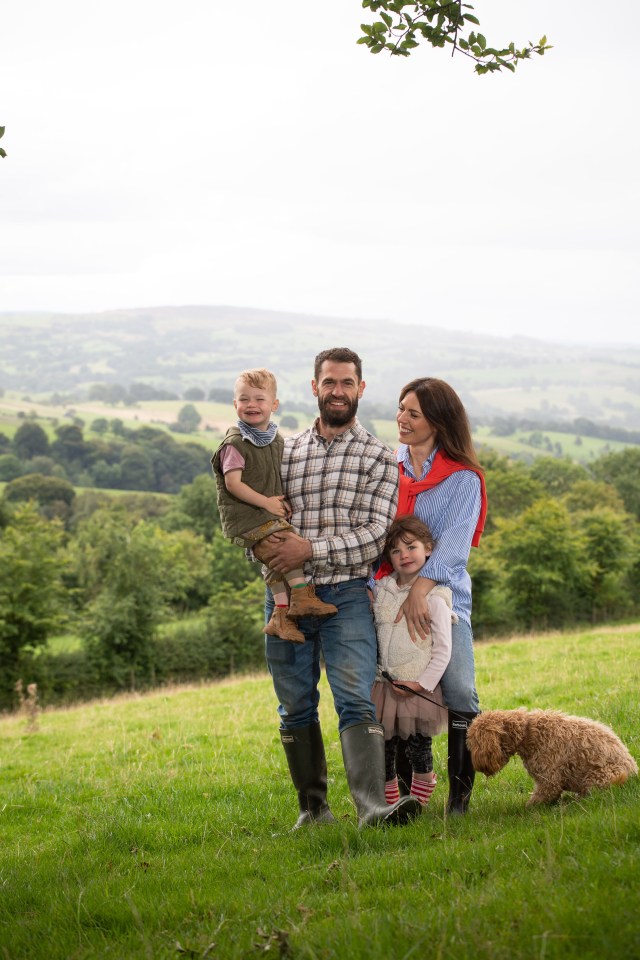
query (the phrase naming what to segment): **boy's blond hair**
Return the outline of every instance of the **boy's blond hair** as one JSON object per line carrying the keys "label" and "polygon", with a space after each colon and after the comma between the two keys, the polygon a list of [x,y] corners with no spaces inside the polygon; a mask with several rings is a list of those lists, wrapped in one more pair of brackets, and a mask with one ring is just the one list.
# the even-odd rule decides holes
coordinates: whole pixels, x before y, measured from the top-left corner
{"label": "boy's blond hair", "polygon": [[275,375],[265,368],[257,368],[244,371],[240,373],[235,382],[234,389],[234,394],[239,393],[239,385],[243,383],[251,387],[264,390],[272,393],[275,398],[277,395],[277,383]]}

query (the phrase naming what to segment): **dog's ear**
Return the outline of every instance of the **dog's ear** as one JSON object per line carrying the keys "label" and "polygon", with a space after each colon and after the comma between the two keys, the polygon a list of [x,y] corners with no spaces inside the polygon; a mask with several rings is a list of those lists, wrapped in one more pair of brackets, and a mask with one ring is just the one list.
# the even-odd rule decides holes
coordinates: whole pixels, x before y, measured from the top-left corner
{"label": "dog's ear", "polygon": [[503,751],[501,741],[501,729],[488,714],[483,714],[473,721],[467,733],[467,742],[471,755],[473,765],[475,770],[488,776],[492,776],[505,766],[509,758]]}

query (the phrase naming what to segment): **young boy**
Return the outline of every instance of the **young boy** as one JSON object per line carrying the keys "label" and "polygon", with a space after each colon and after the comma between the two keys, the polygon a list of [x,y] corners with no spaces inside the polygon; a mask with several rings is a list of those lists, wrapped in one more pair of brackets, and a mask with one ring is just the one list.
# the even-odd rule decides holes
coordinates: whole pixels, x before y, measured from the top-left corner
{"label": "young boy", "polygon": [[[229,429],[211,461],[217,485],[218,507],[224,535],[236,544],[248,548],[277,531],[293,529],[287,520],[288,508],[284,501],[280,473],[284,441],[270,417],[279,407],[276,378],[269,370],[260,368],[245,371],[237,378],[234,389],[234,406],[239,417],[237,426]],[[273,615],[264,629],[265,634],[298,643],[304,643],[304,636],[293,619],[302,616],[326,617],[337,613],[337,607],[317,599],[313,585],[307,583],[302,569],[295,569],[283,575],[266,567],[264,577],[273,594],[275,605]],[[289,602],[287,583],[292,594]]]}

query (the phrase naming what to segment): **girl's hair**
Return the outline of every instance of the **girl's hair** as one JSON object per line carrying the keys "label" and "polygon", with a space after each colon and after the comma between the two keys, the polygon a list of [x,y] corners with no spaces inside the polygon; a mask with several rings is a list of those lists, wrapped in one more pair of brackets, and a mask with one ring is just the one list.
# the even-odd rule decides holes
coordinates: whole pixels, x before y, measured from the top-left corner
{"label": "girl's hair", "polygon": [[382,555],[389,561],[391,551],[400,539],[405,543],[417,540],[430,547],[434,547],[434,540],[429,527],[415,516],[410,514],[397,518],[392,524],[387,534]]}
{"label": "girl's hair", "polygon": [[473,445],[470,425],[464,406],[458,395],[449,384],[439,379],[430,377],[415,379],[403,387],[400,394],[400,403],[408,393],[415,393],[424,416],[436,429],[437,441],[448,457],[475,470],[482,470]]}
{"label": "girl's hair", "polygon": [[234,394],[238,393],[242,384],[271,393],[275,397],[277,393],[277,383],[275,375],[265,368],[256,368],[243,371],[236,379],[234,387]]}

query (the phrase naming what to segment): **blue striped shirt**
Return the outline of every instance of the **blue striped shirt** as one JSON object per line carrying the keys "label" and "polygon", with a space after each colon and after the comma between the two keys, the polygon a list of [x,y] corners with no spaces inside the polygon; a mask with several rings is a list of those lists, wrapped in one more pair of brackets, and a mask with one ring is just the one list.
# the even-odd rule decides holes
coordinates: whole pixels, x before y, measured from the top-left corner
{"label": "blue striped shirt", "polygon": [[[421,570],[420,575],[450,587],[453,595],[453,611],[463,620],[470,624],[472,603],[471,580],[466,569],[472,539],[480,513],[481,501],[479,476],[471,470],[462,470],[453,474],[434,487],[418,494],[415,504],[415,516],[428,525],[435,540],[433,552]],[[411,463],[408,446],[401,443],[396,453],[397,460],[403,464],[405,474],[417,480],[423,480],[431,469],[436,450],[424,462],[421,476],[415,477]]]}

